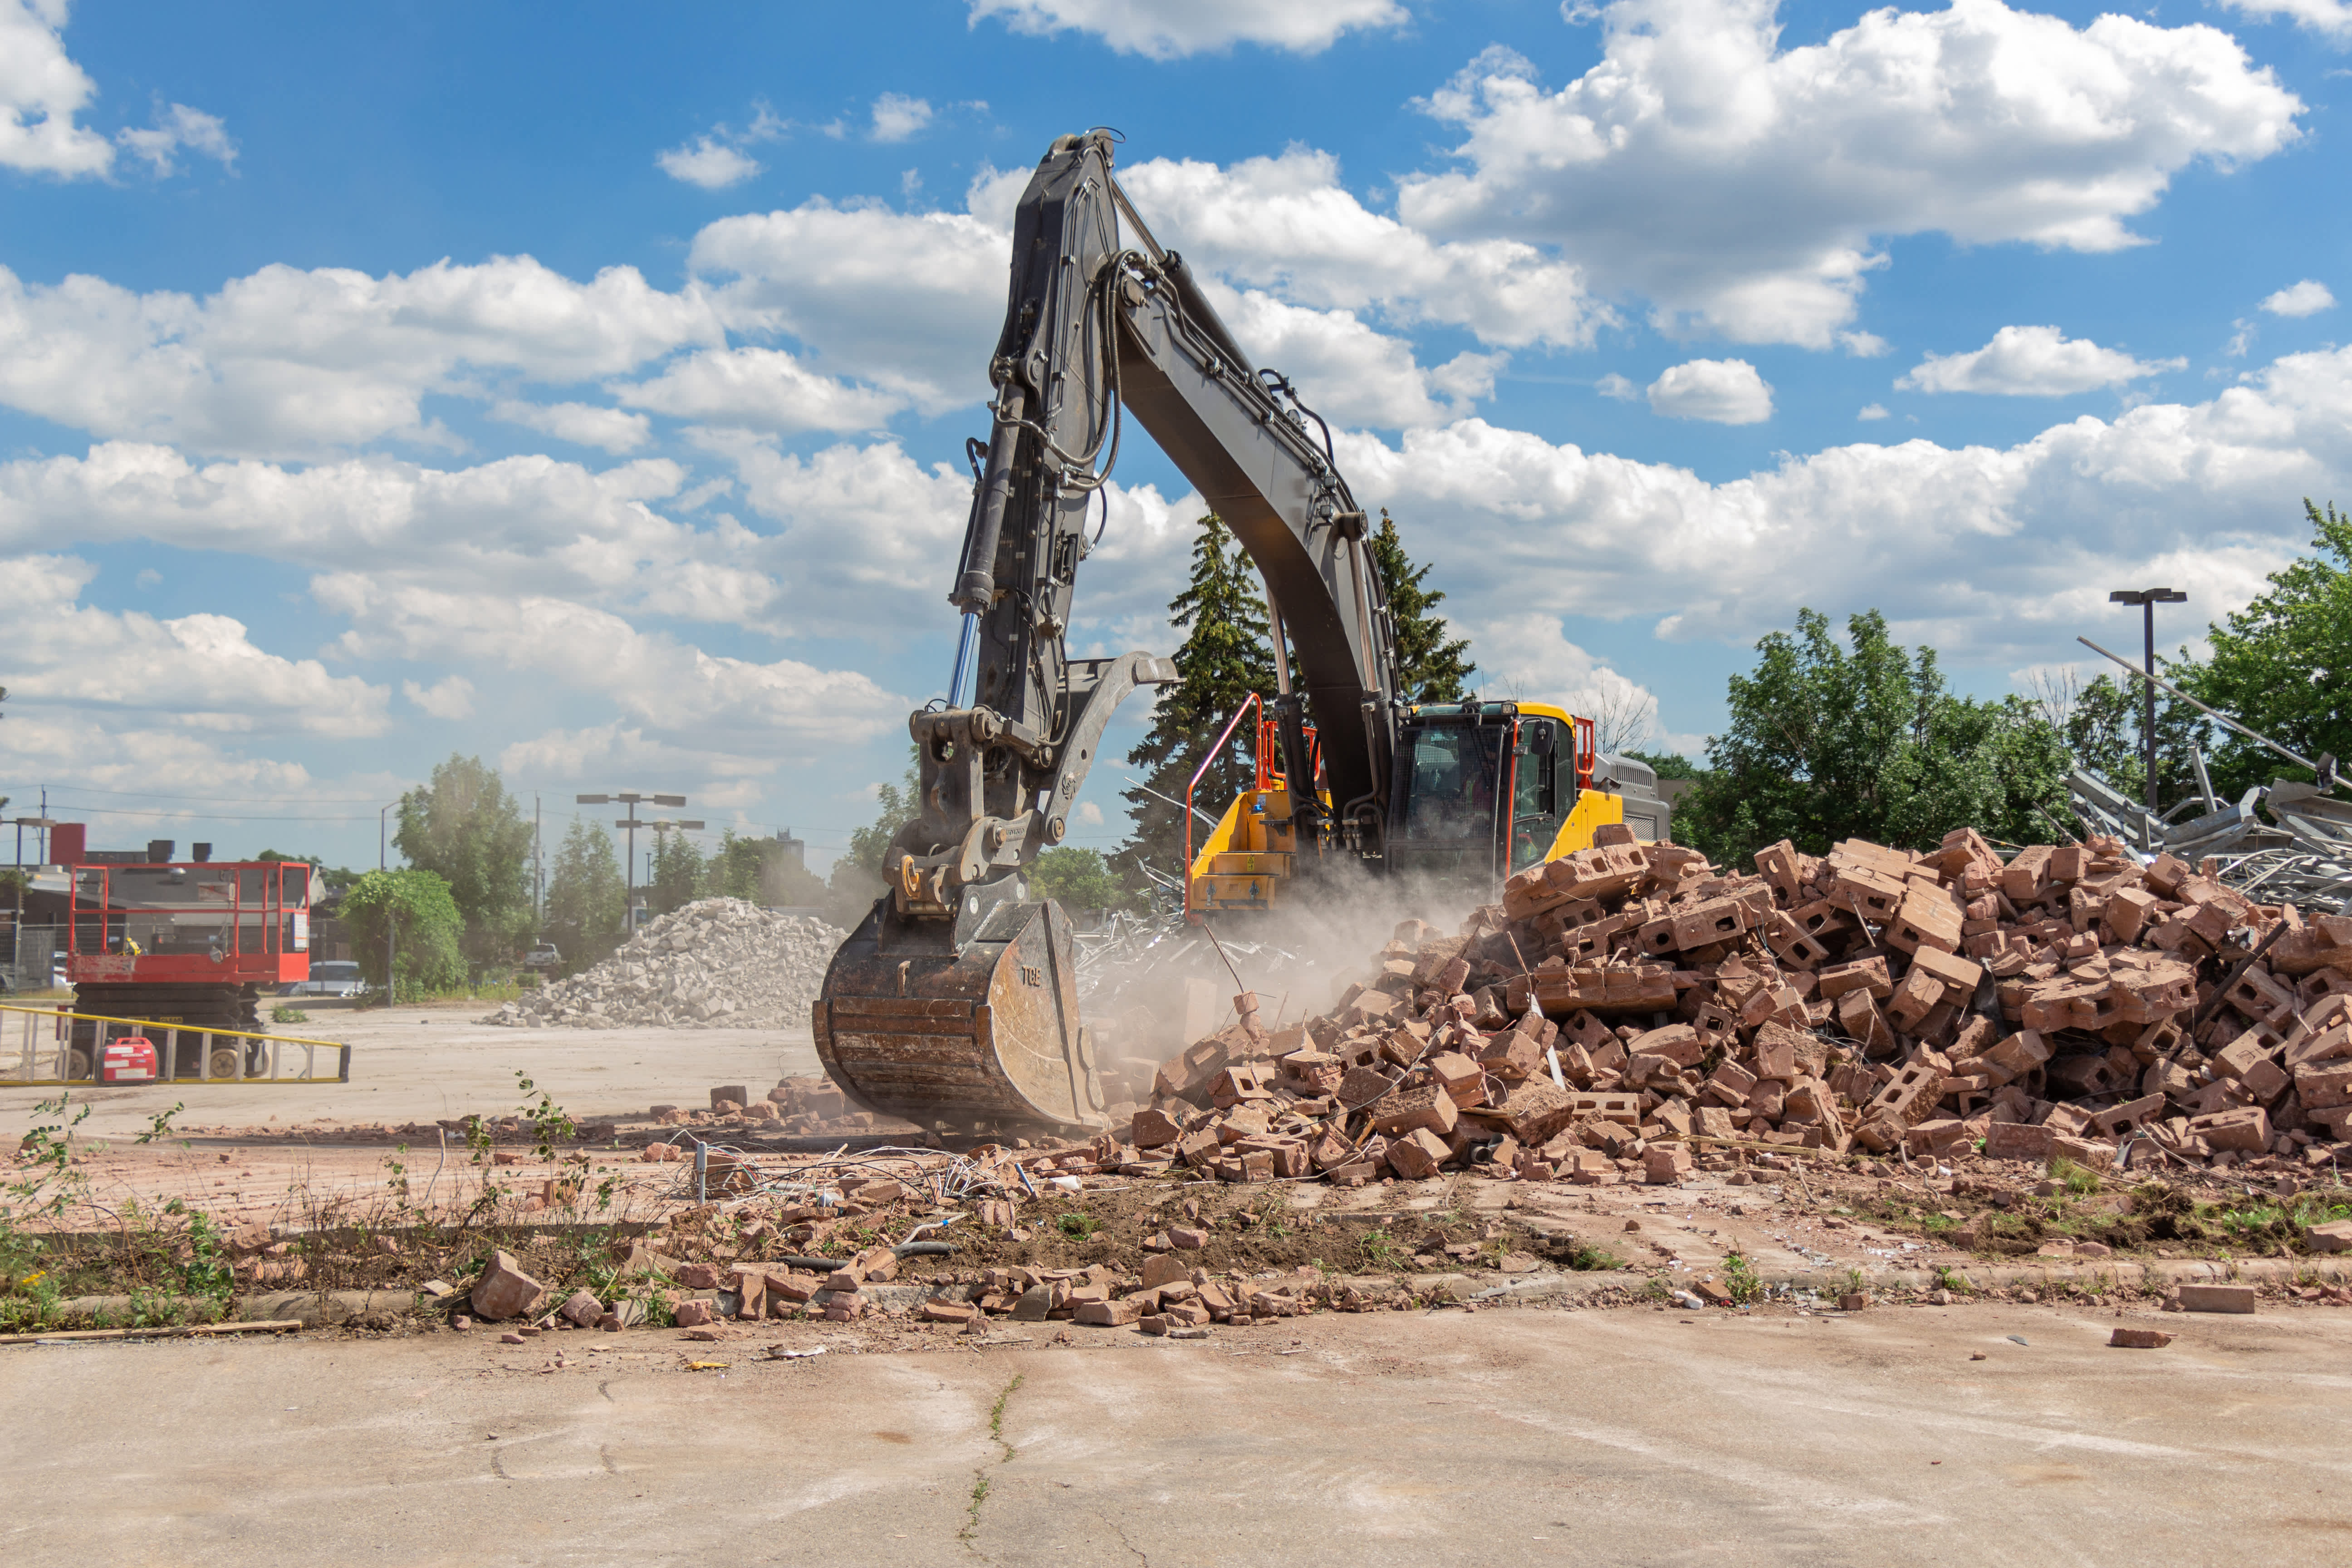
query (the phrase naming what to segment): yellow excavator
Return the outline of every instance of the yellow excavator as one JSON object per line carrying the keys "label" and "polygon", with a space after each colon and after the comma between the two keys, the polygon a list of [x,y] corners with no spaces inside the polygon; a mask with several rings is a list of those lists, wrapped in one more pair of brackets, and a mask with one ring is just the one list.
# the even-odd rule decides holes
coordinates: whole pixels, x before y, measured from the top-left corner
{"label": "yellow excavator", "polygon": [[1059,138],[1034,174],[1015,214],[1008,313],[991,364],[992,431],[967,445],[976,485],[952,602],[963,616],[947,698],[908,718],[919,760],[919,815],[898,831],[884,861],[892,886],[836,952],[812,1015],[817,1051],[833,1080],[863,1107],[937,1130],[1102,1127],[1108,1110],[1091,1033],[1078,1016],[1074,927],[1057,902],[1031,897],[1025,867],[1059,843],[1116,708],[1132,690],[1177,679],[1171,661],[1149,652],[1074,659],[1065,645],[1076,579],[1130,412],[1234,533],[1265,583],[1277,691],[1255,710],[1257,775],[1187,859],[1187,913],[1251,912],[1273,922],[1319,870],[1360,868],[1453,895],[1489,900],[1510,871],[1589,846],[1601,825],[1627,822],[1643,839],[1667,837],[1667,813],[1647,766],[1595,752],[1592,724],[1552,705],[1508,700],[1413,705],[1400,692],[1391,613],[1361,510],[1337,468],[1328,427],[1277,372],[1253,368],[1180,255],[1160,246],[1112,175],[1113,137],[1102,131]]}

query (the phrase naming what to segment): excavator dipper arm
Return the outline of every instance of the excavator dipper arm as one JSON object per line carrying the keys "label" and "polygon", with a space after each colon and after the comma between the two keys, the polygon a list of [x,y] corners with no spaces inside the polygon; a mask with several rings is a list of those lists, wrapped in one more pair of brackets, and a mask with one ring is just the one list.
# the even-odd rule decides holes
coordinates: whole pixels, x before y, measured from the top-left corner
{"label": "excavator dipper arm", "polygon": [[[951,599],[965,617],[947,702],[909,715],[919,757],[919,814],[895,836],[883,867],[891,887],[837,953],[813,1016],[818,1051],[833,1079],[863,1105],[932,1126],[1101,1123],[1105,1105],[1076,1001],[1073,931],[1055,903],[1030,899],[1023,871],[1042,849],[1058,843],[1111,716],[1132,689],[1177,679],[1170,660],[1139,651],[1108,659],[1072,659],[1065,644],[1077,574],[1130,411],[1232,529],[1264,574],[1302,680],[1276,702],[1287,755],[1300,759],[1302,718],[1314,718],[1334,808],[1327,820],[1307,788],[1297,792],[1306,826],[1377,851],[1396,736],[1391,627],[1360,510],[1334,465],[1328,431],[1278,376],[1255,371],[1179,255],[1160,247],[1112,178],[1112,137],[1098,132],[1059,139],[1035,171],[1015,214],[1008,313],[990,368],[995,390],[990,440],[971,443],[977,482]],[[1121,244],[1122,213],[1138,243]]]}

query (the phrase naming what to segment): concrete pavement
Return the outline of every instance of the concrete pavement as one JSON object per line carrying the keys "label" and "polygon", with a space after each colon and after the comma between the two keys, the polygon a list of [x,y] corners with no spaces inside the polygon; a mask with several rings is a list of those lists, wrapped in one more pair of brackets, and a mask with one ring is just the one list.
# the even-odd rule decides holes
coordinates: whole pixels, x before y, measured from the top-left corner
{"label": "concrete pavement", "polygon": [[[1129,1331],[1034,1329],[1030,1345],[861,1355],[855,1332],[790,1325],[712,1346],[663,1333],[564,1334],[503,1348],[482,1337],[53,1346],[0,1352],[9,1507],[0,1512],[0,1550],[12,1563],[661,1563],[1318,1564],[1746,1562],[1824,1563],[2237,1563],[2264,1556],[2327,1561],[2352,1541],[2352,1313],[2303,1310],[2241,1319],[2138,1315],[2181,1336],[2158,1352],[2105,1349],[2111,1310],[1985,1307],[1873,1310],[1847,1319],[1646,1310],[1359,1315],[1222,1331],[1204,1343],[1148,1342]],[[770,1340],[830,1353],[791,1362],[754,1360]]]}
{"label": "concrete pavement", "polygon": [[[315,1121],[396,1124],[513,1112],[518,1101],[514,1074],[520,1068],[577,1119],[642,1113],[654,1102],[704,1106],[710,1086],[740,1083],[762,1094],[782,1076],[820,1072],[809,1030],[524,1029],[478,1024],[496,1005],[478,1002],[362,1010],[307,1001],[308,1023],[266,1026],[278,1033],[352,1045],[352,1082],[299,1086],[162,1085],[75,1091],[75,1100],[95,1108],[80,1131],[88,1137],[121,1138],[146,1129],[152,1117],[178,1100],[187,1107],[175,1120],[182,1126],[294,1125]],[[58,1090],[0,1088],[0,1134],[12,1142],[35,1122],[35,1105]]]}

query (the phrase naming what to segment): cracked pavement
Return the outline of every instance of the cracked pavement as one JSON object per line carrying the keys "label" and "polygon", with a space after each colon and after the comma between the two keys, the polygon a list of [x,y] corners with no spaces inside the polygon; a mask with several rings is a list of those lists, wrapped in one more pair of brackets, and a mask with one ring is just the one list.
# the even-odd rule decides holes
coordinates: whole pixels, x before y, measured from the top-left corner
{"label": "cracked pavement", "polygon": [[[755,1342],[690,1346],[643,1334],[593,1340],[568,1368],[527,1363],[468,1337],[47,1345],[0,1351],[10,1493],[0,1544],[12,1564],[428,1563],[461,1556],[520,1564],[803,1558],[875,1563],[1394,1564],[1476,1561],[1716,1563],[1730,1546],[1750,1562],[2073,1563],[2132,1555],[2185,1564],[2328,1551],[2352,1529],[2345,1497],[2352,1325],[2337,1314],[2278,1312],[2246,1318],[1983,1305],[1876,1309],[1849,1317],[1625,1310],[1396,1313],[1287,1321],[1174,1344],[1120,1331],[1038,1328],[1027,1344],[761,1360]],[[2106,1349],[2116,1322],[2158,1323],[2180,1337],[2157,1352]],[[687,1372],[687,1351],[725,1366]]]}

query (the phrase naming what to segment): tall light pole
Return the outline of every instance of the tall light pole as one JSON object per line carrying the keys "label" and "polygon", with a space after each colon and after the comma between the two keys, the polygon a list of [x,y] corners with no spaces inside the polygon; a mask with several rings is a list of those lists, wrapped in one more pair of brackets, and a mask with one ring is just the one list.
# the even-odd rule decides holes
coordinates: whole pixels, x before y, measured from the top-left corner
{"label": "tall light pole", "polygon": [[614,826],[624,827],[627,834],[627,857],[625,866],[625,927],[634,933],[635,927],[634,912],[635,832],[639,826],[651,826],[650,823],[637,816],[636,808],[639,804],[646,803],[667,807],[683,806],[688,803],[684,795],[647,795],[636,792],[617,792],[611,794],[582,794],[575,796],[576,805],[604,805],[617,802],[625,804],[630,810],[627,818],[614,820]]}
{"label": "tall light pole", "polygon": [[388,812],[400,803],[396,801],[388,804],[380,810],[380,854],[379,871],[388,870]]}
{"label": "tall light pole", "polygon": [[2148,679],[2144,682],[2144,728],[2146,805],[2152,818],[2158,811],[2154,637],[2154,606],[2160,603],[2183,603],[2188,597],[2184,592],[2167,587],[2111,591],[2109,602],[2139,605],[2144,608],[2145,670]]}

